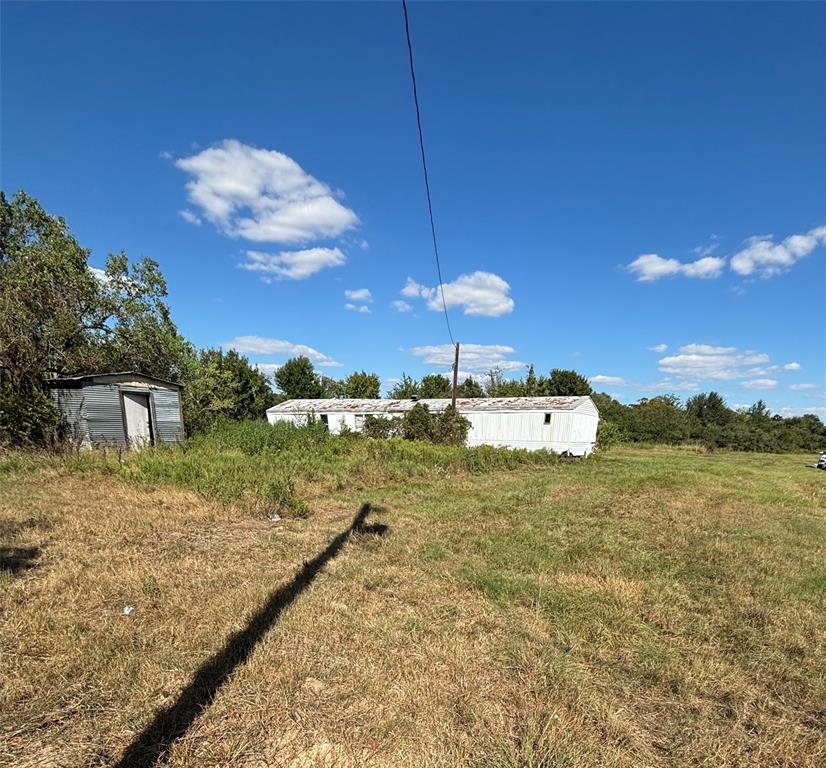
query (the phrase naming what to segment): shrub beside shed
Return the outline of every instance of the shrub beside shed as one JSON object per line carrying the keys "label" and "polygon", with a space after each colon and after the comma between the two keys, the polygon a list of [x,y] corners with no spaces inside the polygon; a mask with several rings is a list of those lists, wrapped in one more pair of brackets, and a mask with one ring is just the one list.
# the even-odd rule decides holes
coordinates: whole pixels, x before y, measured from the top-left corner
{"label": "shrub beside shed", "polygon": [[173,444],[185,438],[179,384],[133,372],[120,372],[53,379],[46,382],[68,437],[83,447],[105,445],[138,448],[154,444]]}

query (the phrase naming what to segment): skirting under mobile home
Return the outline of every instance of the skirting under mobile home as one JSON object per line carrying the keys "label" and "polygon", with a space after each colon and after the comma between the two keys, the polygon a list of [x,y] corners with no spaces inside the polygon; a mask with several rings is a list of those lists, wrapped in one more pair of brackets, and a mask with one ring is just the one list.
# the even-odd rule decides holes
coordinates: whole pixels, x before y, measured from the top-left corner
{"label": "skirting under mobile home", "polygon": [[152,444],[171,444],[183,439],[184,433],[179,384],[132,372],[124,372],[54,379],[46,382],[59,412],[67,437],[76,441],[81,447],[102,446],[115,446],[138,448]]}
{"label": "skirting under mobile home", "polygon": [[[543,397],[456,399],[457,411],[471,422],[467,445],[487,445],[534,450],[544,449],[555,452],[581,456],[591,454],[596,444],[599,413],[590,396],[575,397]],[[311,414],[325,422],[331,433],[338,434],[344,427],[359,432],[367,415],[390,417],[401,416],[418,402],[427,405],[431,412],[440,412],[450,405],[450,399],[393,400],[367,399],[299,399],[286,401],[267,410],[269,423],[286,421],[296,424],[306,423]]]}

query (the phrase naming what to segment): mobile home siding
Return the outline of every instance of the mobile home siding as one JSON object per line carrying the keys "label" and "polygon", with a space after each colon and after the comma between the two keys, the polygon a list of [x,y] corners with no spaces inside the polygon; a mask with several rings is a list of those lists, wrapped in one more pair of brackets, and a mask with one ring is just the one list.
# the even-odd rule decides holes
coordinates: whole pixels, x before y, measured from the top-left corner
{"label": "mobile home siding", "polygon": [[[488,445],[535,450],[543,449],[576,455],[586,455],[594,451],[599,417],[597,408],[590,397],[552,397],[541,397],[477,399],[457,399],[457,409],[471,424],[467,439],[467,445]],[[306,422],[309,413],[314,413],[317,418],[325,417],[331,433],[338,434],[344,426],[354,431],[360,431],[364,415],[370,414],[388,417],[401,416],[416,404],[411,400],[292,400],[270,408],[267,413],[270,423],[283,421],[299,425]],[[439,412],[450,405],[447,399],[419,400],[433,412]]]}

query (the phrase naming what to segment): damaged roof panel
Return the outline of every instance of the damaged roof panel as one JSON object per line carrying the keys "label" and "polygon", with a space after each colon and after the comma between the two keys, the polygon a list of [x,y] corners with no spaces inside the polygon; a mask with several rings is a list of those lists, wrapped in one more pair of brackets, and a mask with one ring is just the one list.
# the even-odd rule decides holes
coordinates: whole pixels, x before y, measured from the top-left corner
{"label": "damaged roof panel", "polygon": [[[348,412],[364,414],[402,413],[408,411],[417,403],[426,404],[431,411],[442,411],[452,403],[448,397],[439,399],[400,400],[386,399],[299,399],[289,400],[268,409],[267,413],[344,413]],[[573,411],[586,402],[592,402],[589,396],[546,396],[542,397],[481,398],[457,398],[456,405],[459,412],[545,411]]]}

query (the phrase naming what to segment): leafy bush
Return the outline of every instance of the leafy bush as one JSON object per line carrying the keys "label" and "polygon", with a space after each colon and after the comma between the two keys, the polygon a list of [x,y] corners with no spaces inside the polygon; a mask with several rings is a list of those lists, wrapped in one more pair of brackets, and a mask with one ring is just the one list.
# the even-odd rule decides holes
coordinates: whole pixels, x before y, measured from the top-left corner
{"label": "leafy bush", "polygon": [[432,415],[427,405],[422,403],[415,403],[411,409],[405,413],[402,419],[402,427],[403,437],[408,440],[416,440],[436,442],[434,439],[434,424]]}
{"label": "leafy bush", "polygon": [[378,439],[386,439],[403,435],[403,428],[402,419],[398,417],[391,418],[369,415],[365,417],[362,429],[362,434],[366,437]]}
{"label": "leafy bush", "polygon": [[466,441],[468,433],[471,427],[470,421],[459,413],[452,407],[448,407],[434,419],[433,437],[432,438],[434,442],[445,445],[464,445]]}
{"label": "leafy bush", "polygon": [[627,438],[624,431],[618,424],[605,420],[600,420],[598,428],[597,441],[597,447],[600,449],[605,449],[622,442]]}
{"label": "leafy bush", "polygon": [[23,446],[45,445],[54,441],[58,432],[59,416],[52,400],[44,391],[36,387],[27,391],[22,392],[3,384],[0,388],[0,444]]}
{"label": "leafy bush", "polygon": [[464,445],[471,425],[468,419],[459,414],[454,408],[448,407],[438,414],[432,414],[425,403],[417,403],[400,419],[386,420],[384,424],[371,424],[369,436],[380,437],[400,435],[407,440],[426,441],[443,445]]}

